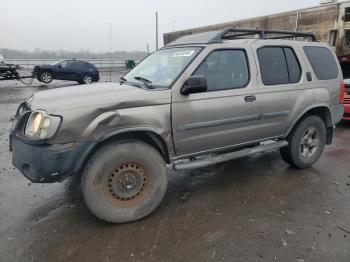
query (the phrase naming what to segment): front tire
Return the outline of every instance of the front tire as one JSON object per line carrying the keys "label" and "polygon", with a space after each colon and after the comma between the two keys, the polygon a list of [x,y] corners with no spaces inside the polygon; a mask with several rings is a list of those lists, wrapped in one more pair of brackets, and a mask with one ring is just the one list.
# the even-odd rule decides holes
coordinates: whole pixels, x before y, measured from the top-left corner
{"label": "front tire", "polygon": [[308,168],[315,164],[322,154],[326,143],[326,127],[324,121],[320,117],[316,116],[309,116],[302,121],[292,132],[288,138],[289,145],[286,147],[280,149],[281,157],[282,155],[283,160],[295,167],[301,169]]}
{"label": "front tire", "polygon": [[46,84],[47,84],[51,83],[53,79],[53,75],[49,72],[45,72],[41,73],[40,77],[40,81]]}
{"label": "front tire", "polygon": [[129,141],[125,142],[114,143],[106,146],[97,151],[88,161],[84,169],[82,176],[82,189],[84,198],[87,205],[91,212],[101,219],[111,223],[122,223],[129,222],[141,219],[153,212],[160,203],[165,194],[167,186],[167,174],[166,165],[164,160],[157,150],[145,143],[137,141]]}

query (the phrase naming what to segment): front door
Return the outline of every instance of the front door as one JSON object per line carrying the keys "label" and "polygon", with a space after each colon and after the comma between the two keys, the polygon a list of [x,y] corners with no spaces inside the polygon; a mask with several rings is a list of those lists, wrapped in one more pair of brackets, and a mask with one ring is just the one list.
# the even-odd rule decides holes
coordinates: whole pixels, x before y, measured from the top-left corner
{"label": "front door", "polygon": [[256,73],[256,68],[248,63],[254,60],[249,50],[239,49],[219,49],[209,53],[192,75],[199,75],[207,77],[208,88],[207,92],[192,94],[185,96],[180,94],[178,89],[173,90],[173,95],[172,114],[173,132],[176,154],[181,157],[185,157],[197,154],[208,153],[255,141],[258,136],[258,128],[260,116],[260,103],[256,95],[259,91],[254,77]]}

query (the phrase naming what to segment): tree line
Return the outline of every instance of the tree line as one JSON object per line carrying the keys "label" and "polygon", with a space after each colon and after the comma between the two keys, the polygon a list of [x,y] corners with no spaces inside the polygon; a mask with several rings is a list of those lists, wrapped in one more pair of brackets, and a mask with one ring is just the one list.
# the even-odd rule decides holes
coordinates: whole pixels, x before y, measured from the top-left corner
{"label": "tree line", "polygon": [[[17,50],[4,48],[0,50],[5,59],[66,59],[72,58],[81,59],[110,59],[110,52],[93,52],[86,50],[77,51],[57,50],[44,50],[37,48],[31,51],[25,50]],[[147,53],[142,51],[114,51],[111,55],[112,59],[131,60],[138,60],[142,59],[147,56]]]}

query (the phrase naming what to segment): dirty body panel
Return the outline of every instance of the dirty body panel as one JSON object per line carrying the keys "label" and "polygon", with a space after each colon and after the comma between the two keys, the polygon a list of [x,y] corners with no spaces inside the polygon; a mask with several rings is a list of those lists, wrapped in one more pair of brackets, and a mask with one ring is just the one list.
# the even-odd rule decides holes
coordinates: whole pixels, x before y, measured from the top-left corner
{"label": "dirty body panel", "polygon": [[[321,43],[280,40],[237,39],[233,41],[224,41],[207,44],[188,44],[185,52],[173,52],[172,57],[194,57],[168,88],[146,88],[136,87],[127,82],[123,84],[111,83],[95,84],[84,87],[70,87],[36,93],[27,103],[27,111],[43,110],[50,115],[62,117],[62,122],[57,132],[52,138],[45,140],[31,140],[23,136],[24,122],[13,129],[10,145],[13,149],[14,165],[34,182],[53,182],[80,171],[89,155],[100,143],[121,134],[130,134],[134,132],[148,132],[153,136],[171,165],[178,160],[218,153],[236,148],[253,146],[268,140],[286,139],[297,123],[308,114],[317,114],[325,119],[328,135],[332,135],[333,125],[340,120],[344,108],[339,103],[339,85],[342,79],[339,63],[336,64],[337,73],[332,79],[324,80],[318,79],[304,50],[305,46],[314,46],[331,50],[328,46]],[[262,75],[263,68],[258,52],[265,48],[276,48],[287,49],[294,55],[300,71],[297,78],[293,82],[273,84],[266,83]],[[181,91],[191,76],[201,77],[209,67],[213,67],[212,58],[219,58],[223,53],[232,59],[223,59],[222,67],[217,69],[219,81],[207,78],[208,84],[206,91],[184,95]],[[232,65],[239,73],[226,72]],[[166,52],[174,47],[165,47]],[[141,81],[149,82],[146,78]]]}
{"label": "dirty body panel", "polygon": [[11,147],[13,151],[13,163],[28,178],[34,182],[55,182],[80,171],[89,154],[98,143],[113,136],[124,132],[145,131],[153,133],[161,137],[165,144],[170,155],[174,155],[171,138],[170,121],[170,90],[160,90],[152,91],[124,85],[105,83],[107,84],[90,85],[83,89],[78,87],[69,87],[36,93],[29,101],[27,106],[32,110],[44,109],[49,114],[62,116],[63,120],[58,133],[51,139],[44,142],[38,141],[25,140],[23,134],[24,125],[16,127],[22,130],[13,130],[11,136]]}
{"label": "dirty body panel", "polygon": [[59,115],[63,115],[64,117],[60,131],[52,140],[48,141],[51,144],[75,142],[97,141],[102,139],[107,136],[112,132],[118,131],[129,128],[140,128],[156,130],[158,134],[166,137],[169,133],[170,120],[169,119],[171,95],[169,90],[161,90],[151,91],[125,85],[122,86],[115,83],[106,83],[100,84],[90,85],[83,89],[79,87],[70,87],[41,92],[34,95],[33,100],[30,106],[32,110],[45,108],[49,114]]}
{"label": "dirty body panel", "polygon": [[13,163],[23,174],[26,177],[31,181],[35,183],[49,183],[61,181],[69,176],[79,172],[89,151],[93,147],[93,142],[81,143],[73,143],[53,145],[29,145],[18,139],[14,138],[12,141],[13,155]]}
{"label": "dirty body panel", "polygon": [[[317,79],[302,47],[315,45],[329,49],[326,44],[317,44],[292,41],[260,40],[246,40],[226,41],[217,45],[213,44],[208,46],[182,75],[172,89],[173,103],[172,102],[173,136],[177,157],[184,158],[213,153],[259,142],[263,140],[287,137],[296,123],[309,111],[316,108],[323,109],[331,115],[327,127],[331,128],[334,124],[339,122],[343,109],[339,102],[339,84],[342,79],[341,68],[337,63],[338,75],[335,79],[325,81]],[[206,92],[185,96],[181,95],[180,91],[186,80],[195,72],[211,53],[218,50],[243,50],[246,54],[249,65],[250,76],[248,84],[241,88]],[[294,51],[301,69],[300,78],[294,84],[272,85],[265,85],[261,79],[259,61],[257,54],[258,50],[264,47],[287,47]],[[245,101],[246,96],[254,96],[256,100],[250,103]],[[311,74],[312,81],[307,80],[307,74]]]}
{"label": "dirty body panel", "polygon": [[[255,77],[257,73],[251,51],[247,48],[241,48],[251,43],[250,39],[242,42],[216,45],[210,45],[204,50],[179,79],[172,89],[173,102],[172,107],[173,128],[174,142],[177,154],[180,158],[208,153],[219,148],[228,148],[241,144],[250,143],[258,138],[258,131],[256,127],[259,123],[260,107],[259,103],[246,103],[243,98],[247,95],[251,95],[257,93],[259,88]],[[240,50],[244,52],[249,65],[249,81],[245,86],[239,89],[219,90],[218,91],[206,92],[184,96],[180,94],[180,90],[185,82],[211,53],[220,50]]]}

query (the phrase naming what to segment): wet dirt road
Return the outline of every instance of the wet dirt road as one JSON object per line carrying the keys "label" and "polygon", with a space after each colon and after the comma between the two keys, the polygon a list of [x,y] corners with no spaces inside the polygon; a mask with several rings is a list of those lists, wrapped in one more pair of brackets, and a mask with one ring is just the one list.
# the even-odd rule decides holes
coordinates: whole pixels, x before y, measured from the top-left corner
{"label": "wet dirt road", "polygon": [[[10,120],[18,104],[34,92],[48,89],[35,81],[31,88],[7,81],[0,84],[0,261],[181,261],[350,261],[350,124],[341,124],[336,128],[334,143],[328,147],[319,162],[311,169],[302,171],[292,169],[281,160],[278,152],[272,152],[229,162],[212,167],[188,172],[173,172],[169,170],[169,188],[161,205],[152,215],[141,221],[123,225],[111,225],[100,221],[90,214],[82,199],[79,184],[79,177],[74,177],[62,183],[48,184],[30,184],[11,164],[11,156],[8,150],[8,130],[11,124]],[[48,87],[55,88],[73,83],[58,81]]]}

